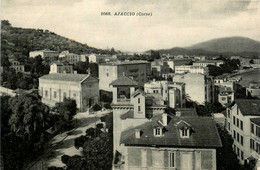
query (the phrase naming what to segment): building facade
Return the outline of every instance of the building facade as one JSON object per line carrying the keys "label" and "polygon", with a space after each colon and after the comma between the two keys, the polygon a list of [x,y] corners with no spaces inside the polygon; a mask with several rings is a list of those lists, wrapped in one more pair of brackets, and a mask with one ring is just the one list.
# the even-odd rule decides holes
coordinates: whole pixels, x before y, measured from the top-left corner
{"label": "building facade", "polygon": [[253,97],[255,97],[260,98],[260,85],[257,83],[250,83],[249,87],[246,88],[246,93],[247,97],[249,94]]}
{"label": "building facade", "polygon": [[203,61],[197,61],[193,63],[193,66],[200,66],[207,67],[208,65],[212,65],[220,67],[219,66],[225,63],[223,62],[225,61],[219,60],[207,60]]}
{"label": "building facade", "polygon": [[170,68],[174,71],[176,66],[179,66],[186,65],[190,64],[192,60],[191,59],[181,58],[177,58],[172,60],[167,60],[167,64],[169,65],[169,69]]}
{"label": "building facade", "polygon": [[55,73],[73,73],[73,65],[67,62],[68,61],[63,61],[57,60],[59,61],[56,61],[52,63],[51,62],[50,68],[50,72],[49,72],[50,74]]}
{"label": "building facade", "polygon": [[179,66],[175,66],[175,73],[177,74],[192,73],[197,73],[207,75],[209,74],[209,71],[207,67],[197,66],[186,65],[183,65]]}
{"label": "building facade", "polygon": [[123,75],[123,73],[127,76],[131,77],[141,85],[142,85],[147,81],[147,77],[150,73],[151,68],[148,62],[144,61],[130,61],[126,62],[121,62],[103,63],[99,64],[99,69],[100,89],[103,90],[108,91],[112,91],[113,88],[109,86],[110,83],[115,80],[122,75]]}
{"label": "building facade", "polygon": [[81,61],[81,56],[77,54],[71,53],[68,51],[64,51],[59,54],[59,59],[69,62],[71,64],[75,64],[80,61]]}
{"label": "building facade", "polygon": [[54,61],[58,60],[59,54],[59,52],[45,49],[43,50],[33,51],[29,52],[29,57],[34,58],[39,55],[46,61],[50,63]]}
{"label": "building facade", "polygon": [[90,75],[82,74],[63,74],[58,73],[54,74],[51,74],[45,75],[39,78],[39,93],[42,97],[42,102],[48,105],[53,106],[58,102],[62,102],[64,98],[68,98],[75,99],[77,104],[77,108],[83,111],[90,107],[99,102],[99,80],[96,78]]}
{"label": "building facade", "polygon": [[248,163],[253,158],[257,160],[257,164],[259,167],[260,145],[260,130],[259,126],[260,114],[260,101],[258,100],[238,99],[240,100],[236,100],[234,105],[226,109],[226,121],[225,126],[230,135],[234,138],[233,148],[241,164]]}
{"label": "building facade", "polygon": [[[208,117],[188,116],[176,116],[163,113],[166,106],[154,104],[147,94],[138,88],[138,83],[129,78],[123,76],[111,83],[114,89],[113,92],[113,102],[112,106],[113,110],[113,138],[114,152],[113,169],[128,169],[126,170],[135,169],[162,169],[167,170],[178,169],[182,170],[205,169],[216,170],[216,148],[221,147],[222,145],[216,128],[213,119]],[[128,92],[121,93],[121,90],[126,91],[126,88]],[[128,94],[126,97],[119,94]]]}
{"label": "building facade", "polygon": [[19,61],[15,60],[11,60],[11,62],[10,60],[11,64],[10,68],[12,68],[17,72],[23,72],[21,73],[25,72],[25,68],[24,65],[22,65]]}
{"label": "building facade", "polygon": [[203,104],[206,102],[213,103],[214,101],[214,87],[213,78],[208,76],[202,75],[204,74],[186,73],[188,74],[176,75],[173,78],[173,82],[177,82],[184,83],[185,85],[185,91],[186,97],[190,100]]}

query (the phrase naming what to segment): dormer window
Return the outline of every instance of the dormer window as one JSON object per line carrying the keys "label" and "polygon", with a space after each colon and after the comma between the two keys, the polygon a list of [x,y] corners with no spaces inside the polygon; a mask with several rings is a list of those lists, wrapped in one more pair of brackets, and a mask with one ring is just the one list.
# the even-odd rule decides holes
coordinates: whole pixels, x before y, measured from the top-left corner
{"label": "dormer window", "polygon": [[191,129],[192,129],[190,125],[186,122],[182,120],[177,123],[177,127],[179,128],[180,136],[182,138],[189,138],[191,134]]}
{"label": "dormer window", "polygon": [[162,136],[162,128],[161,127],[158,127],[154,128],[154,136]]}

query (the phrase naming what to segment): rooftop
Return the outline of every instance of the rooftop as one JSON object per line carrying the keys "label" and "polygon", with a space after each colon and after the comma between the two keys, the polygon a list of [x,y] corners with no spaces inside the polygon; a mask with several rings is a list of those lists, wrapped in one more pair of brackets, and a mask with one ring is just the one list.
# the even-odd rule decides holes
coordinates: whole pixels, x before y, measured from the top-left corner
{"label": "rooftop", "polygon": [[238,99],[234,101],[236,102],[236,103],[241,112],[244,116],[251,115],[256,115],[260,116],[260,100],[256,100],[244,99]]}
{"label": "rooftop", "polygon": [[[222,145],[217,129],[213,120],[211,117],[176,117],[168,115],[168,120],[169,118],[168,124],[165,128],[163,136],[159,137],[155,137],[153,133],[153,128],[158,126],[158,122],[163,116],[159,115],[152,118],[152,121],[143,124],[134,128],[125,130],[121,133],[121,137],[120,142],[126,145],[135,146],[152,146],[173,147],[198,147],[202,148],[207,147],[207,148],[212,147],[212,148],[221,147]],[[184,122],[190,126],[192,130],[192,135],[188,138],[181,138],[178,127],[177,126],[179,122]],[[135,129],[140,129],[142,133],[139,139],[135,137]]]}
{"label": "rooftop", "polygon": [[66,74],[58,73],[55,73],[51,74],[45,75],[39,78],[40,79],[53,80],[60,81],[64,81],[79,82],[83,81],[86,78],[90,76],[87,74]]}
{"label": "rooftop", "polygon": [[70,62],[58,60],[53,62],[52,61],[51,65],[54,64],[61,66],[69,65],[73,65],[69,63]]}
{"label": "rooftop", "polygon": [[128,77],[123,73],[124,74],[119,77],[119,78],[115,80],[111,83],[110,84],[110,85],[117,86],[138,86],[138,83],[134,80]]}
{"label": "rooftop", "polygon": [[180,112],[180,116],[185,117],[194,116],[198,116],[195,108],[179,108],[175,109],[177,114],[177,112]]}
{"label": "rooftop", "polygon": [[211,63],[224,62],[221,60],[205,60],[203,61],[197,61],[193,63]]}

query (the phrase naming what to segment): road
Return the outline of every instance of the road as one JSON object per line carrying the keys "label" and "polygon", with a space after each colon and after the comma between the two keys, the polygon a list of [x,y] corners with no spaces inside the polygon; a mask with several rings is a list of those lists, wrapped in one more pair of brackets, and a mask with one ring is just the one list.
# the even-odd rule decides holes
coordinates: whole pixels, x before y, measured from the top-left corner
{"label": "road", "polygon": [[47,170],[49,166],[50,168],[51,166],[62,167],[66,165],[61,162],[61,157],[65,154],[70,156],[77,155],[82,155],[82,149],[81,147],[78,151],[74,146],[74,139],[82,135],[85,135],[85,131],[89,128],[91,127],[95,127],[96,124],[101,123],[100,118],[102,116],[106,114],[110,113],[110,111],[107,111],[103,112],[98,113],[100,114],[95,114],[89,115],[89,112],[79,113],[73,118],[73,123],[75,123],[75,128],[57,135],[49,142],[49,146],[42,156],[39,156],[39,159],[28,166],[27,170]]}

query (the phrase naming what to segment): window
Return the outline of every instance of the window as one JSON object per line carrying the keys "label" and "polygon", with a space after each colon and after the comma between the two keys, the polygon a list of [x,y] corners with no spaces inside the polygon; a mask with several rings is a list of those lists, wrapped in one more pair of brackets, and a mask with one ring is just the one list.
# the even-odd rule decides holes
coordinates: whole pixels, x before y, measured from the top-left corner
{"label": "window", "polygon": [[183,129],[182,132],[182,136],[188,136],[188,129]]}
{"label": "window", "polygon": [[256,136],[260,137],[260,129],[257,125],[256,128]]}
{"label": "window", "polygon": [[255,134],[254,133],[254,124],[251,123],[251,133]]}
{"label": "window", "polygon": [[253,139],[250,139],[250,149],[253,149],[254,151],[255,147],[255,143]]}
{"label": "window", "polygon": [[141,110],[141,106],[138,106],[138,112],[142,111]]}
{"label": "window", "polygon": [[234,152],[236,152],[236,145],[234,145],[233,150],[234,148]]}
{"label": "window", "polygon": [[243,122],[244,121],[240,120],[240,129],[243,130]]}
{"label": "window", "polygon": [[239,127],[239,119],[237,119],[237,127]]}
{"label": "window", "polygon": [[236,122],[235,119],[236,119],[233,115],[233,122],[234,126]]}
{"label": "window", "polygon": [[73,95],[75,98],[77,96],[75,92]]}
{"label": "window", "polygon": [[243,136],[241,136],[241,138],[240,142],[243,147]]}
{"label": "window", "polygon": [[165,90],[165,93],[167,93],[167,90]]}
{"label": "window", "polygon": [[57,94],[55,90],[54,92],[54,98],[58,97],[57,96]]}
{"label": "window", "polygon": [[236,139],[236,133],[237,132],[233,131],[233,139]]}
{"label": "window", "polygon": [[107,73],[107,77],[109,77],[109,73]]}
{"label": "window", "polygon": [[228,110],[228,118],[230,118],[230,110],[228,108],[227,112]]}
{"label": "window", "polygon": [[228,121],[228,130],[230,130],[230,123]]}
{"label": "window", "polygon": [[140,104],[140,98],[138,98],[138,104]]}
{"label": "window", "polygon": [[237,156],[240,157],[240,150],[237,146]]}
{"label": "window", "polygon": [[64,92],[63,95],[64,98],[66,98],[66,92]]}
{"label": "window", "polygon": [[45,97],[48,97],[48,92],[49,91],[45,90]]}
{"label": "window", "polygon": [[161,134],[161,128],[156,128],[155,130],[155,134],[156,136],[160,136]]}
{"label": "window", "polygon": [[170,153],[170,157],[169,155],[170,161],[169,160],[170,164],[170,167],[175,167],[175,161],[174,160],[175,156],[174,158],[174,153]]}
{"label": "window", "polygon": [[237,140],[239,143],[240,136],[238,132],[237,133]]}
{"label": "window", "polygon": [[244,160],[244,153],[245,152],[241,151],[241,160]]}

